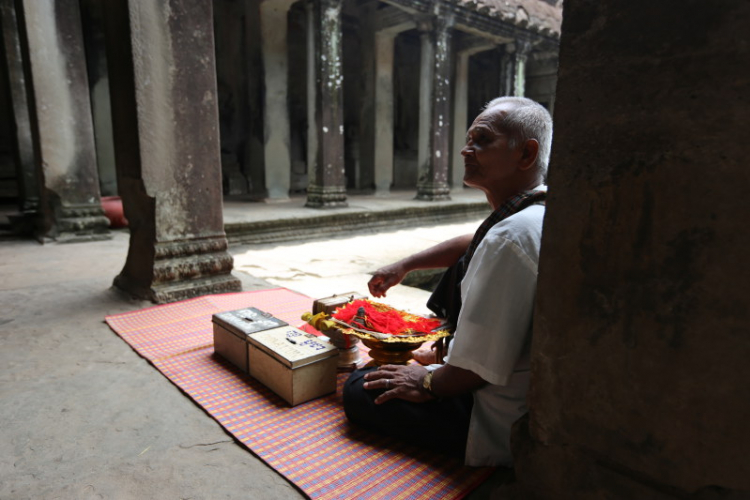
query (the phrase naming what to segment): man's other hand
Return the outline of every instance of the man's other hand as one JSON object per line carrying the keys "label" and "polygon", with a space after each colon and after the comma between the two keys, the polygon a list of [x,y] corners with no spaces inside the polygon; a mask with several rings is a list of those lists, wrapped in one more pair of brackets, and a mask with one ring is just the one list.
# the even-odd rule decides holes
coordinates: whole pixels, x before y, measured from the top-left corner
{"label": "man's other hand", "polygon": [[375,297],[384,297],[388,289],[400,283],[403,279],[407,272],[398,262],[378,269],[368,283],[370,294]]}
{"label": "man's other hand", "polygon": [[383,365],[377,370],[366,374],[364,388],[370,390],[379,389],[385,391],[374,400],[377,405],[395,398],[419,403],[434,399],[422,386],[422,381],[428,370],[420,365]]}

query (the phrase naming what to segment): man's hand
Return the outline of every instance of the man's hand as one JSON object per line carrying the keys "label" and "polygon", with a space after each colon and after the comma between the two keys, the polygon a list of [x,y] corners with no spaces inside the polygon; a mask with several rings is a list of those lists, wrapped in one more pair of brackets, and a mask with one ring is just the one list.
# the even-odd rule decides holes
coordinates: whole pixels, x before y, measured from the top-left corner
{"label": "man's hand", "polygon": [[433,344],[429,351],[428,349],[421,348],[412,352],[413,359],[422,365],[428,365],[437,363],[441,362],[437,358],[436,348],[434,344]]}
{"label": "man's hand", "polygon": [[377,297],[384,297],[387,290],[393,286],[399,284],[407,273],[407,271],[402,264],[398,262],[378,269],[368,283],[369,290],[372,296]]}
{"label": "man's hand", "polygon": [[381,404],[394,398],[421,403],[435,398],[422,387],[422,381],[428,370],[420,365],[383,365],[378,370],[365,374],[364,389],[382,389],[386,391],[375,399],[375,404]]}

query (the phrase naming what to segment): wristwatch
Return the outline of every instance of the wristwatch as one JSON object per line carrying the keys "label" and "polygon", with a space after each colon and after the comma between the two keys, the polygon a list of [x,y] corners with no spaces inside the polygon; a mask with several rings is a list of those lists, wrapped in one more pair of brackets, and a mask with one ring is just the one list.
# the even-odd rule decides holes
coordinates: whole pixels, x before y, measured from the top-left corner
{"label": "wristwatch", "polygon": [[438,398],[438,396],[433,392],[432,387],[432,379],[434,371],[430,370],[424,377],[422,383],[423,388],[431,395],[436,398]]}

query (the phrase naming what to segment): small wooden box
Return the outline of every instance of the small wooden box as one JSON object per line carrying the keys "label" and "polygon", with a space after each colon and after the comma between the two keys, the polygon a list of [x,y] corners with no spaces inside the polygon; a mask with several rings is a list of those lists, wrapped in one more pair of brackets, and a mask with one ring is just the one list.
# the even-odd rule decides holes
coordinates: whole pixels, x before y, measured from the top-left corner
{"label": "small wooden box", "polygon": [[339,350],[326,340],[293,327],[282,327],[253,334],[249,339],[248,350],[249,374],[255,378],[293,406],[335,391]]}
{"label": "small wooden box", "polygon": [[336,294],[330,297],[321,298],[314,301],[312,314],[316,314],[320,312],[325,312],[328,316],[332,315],[336,308],[340,307],[354,300],[365,299],[366,297],[357,292],[348,292],[346,293]]}
{"label": "small wooden box", "polygon": [[250,335],[265,330],[286,326],[286,322],[274,317],[269,313],[251,307],[243,309],[218,313],[212,316],[214,339],[214,351],[226,359],[246,373],[249,371],[248,367],[247,346]]}

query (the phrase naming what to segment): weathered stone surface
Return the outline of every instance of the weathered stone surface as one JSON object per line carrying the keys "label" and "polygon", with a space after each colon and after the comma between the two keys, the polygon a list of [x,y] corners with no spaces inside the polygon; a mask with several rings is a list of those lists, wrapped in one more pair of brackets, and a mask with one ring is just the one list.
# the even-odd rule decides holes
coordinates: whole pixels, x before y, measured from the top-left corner
{"label": "weathered stone surface", "polygon": [[40,2],[24,0],[22,16],[26,37],[31,104],[32,134],[35,144],[38,178],[42,188],[40,195],[40,218],[36,236],[42,240],[49,238],[72,241],[109,238],[108,221],[101,209],[92,119],[78,1],[72,0],[56,0],[52,2]]}
{"label": "weathered stone surface", "polygon": [[131,232],[130,247],[124,268],[115,281],[115,285],[139,297],[159,302],[173,301],[197,295],[240,290],[240,282],[230,275],[233,259],[227,254],[221,206],[221,184],[211,1],[205,0],[186,4],[172,0],[159,5],[138,0],[120,0],[108,6],[107,17],[108,57],[112,79],[113,117],[119,186]]}
{"label": "weathered stone surface", "polygon": [[[550,170],[550,191],[539,274],[528,435],[516,456],[517,476],[531,498],[746,498],[750,492],[747,458],[750,441],[746,418],[750,413],[749,371],[750,263],[746,257],[750,243],[746,130],[750,113],[747,33],[750,3],[733,1],[720,7],[698,2],[631,2],[627,8],[612,0],[571,0],[566,2],[556,107],[555,145]],[[671,22],[679,9],[680,23]]]}
{"label": "weathered stone surface", "polygon": [[439,10],[437,5],[432,17],[428,18],[419,26],[422,33],[422,51],[420,111],[420,134],[418,155],[419,173],[416,198],[427,201],[449,199],[448,173],[450,161],[450,150],[451,142],[450,131],[452,75],[451,52],[451,32],[454,22],[453,17]]}

